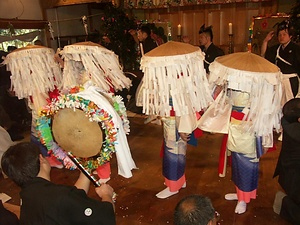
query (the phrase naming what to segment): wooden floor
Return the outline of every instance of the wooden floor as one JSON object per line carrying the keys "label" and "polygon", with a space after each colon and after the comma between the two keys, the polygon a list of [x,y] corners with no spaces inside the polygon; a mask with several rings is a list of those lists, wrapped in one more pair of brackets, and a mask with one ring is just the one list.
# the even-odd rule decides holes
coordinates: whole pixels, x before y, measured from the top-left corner
{"label": "wooden floor", "polygon": [[[201,194],[210,197],[216,210],[221,214],[221,225],[264,225],[268,224],[277,225],[282,225],[289,224],[272,211],[273,202],[276,191],[280,189],[276,179],[272,178],[273,173],[281,146],[280,142],[276,143],[277,147],[277,151],[270,152],[263,156],[260,162],[260,174],[258,191],[256,200],[252,200],[248,205],[247,212],[241,215],[234,214],[234,210],[236,205],[236,201],[225,201],[224,195],[235,190],[231,179],[231,172],[230,167],[227,167],[227,175],[223,178],[218,177],[218,164],[219,148],[221,143],[222,135],[205,133],[198,141],[198,147],[188,147],[186,169],[187,187],[181,190],[178,194],[163,200],[156,198],[155,194],[165,188],[164,184],[164,180],[161,173],[161,159],[159,155],[162,141],[162,127],[154,124],[144,124],[144,117],[140,116],[130,117],[131,130],[128,140],[132,155],[139,169],[133,171],[133,177],[128,179],[118,176],[115,159],[112,160],[112,178],[109,183],[118,195],[116,205],[116,216],[118,225],[145,225],[152,224],[156,225],[173,224],[173,213],[176,203],[185,196],[193,194]],[[53,182],[64,184],[72,185],[75,181],[79,173],[78,171],[71,171],[64,169],[52,169],[51,176]],[[0,180],[0,192],[4,192],[13,198],[8,203],[18,205],[20,201],[19,196],[19,188],[8,179],[4,179],[1,175]],[[94,191],[93,187],[91,187],[90,196],[94,198],[98,198]]]}

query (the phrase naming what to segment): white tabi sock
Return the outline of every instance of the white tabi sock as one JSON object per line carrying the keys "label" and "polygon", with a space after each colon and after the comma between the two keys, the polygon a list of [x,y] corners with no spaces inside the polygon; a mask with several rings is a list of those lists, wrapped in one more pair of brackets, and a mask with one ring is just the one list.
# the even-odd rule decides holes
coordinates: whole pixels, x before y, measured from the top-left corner
{"label": "white tabi sock", "polygon": [[235,193],[228,193],[230,194],[226,194],[225,197],[226,200],[238,200],[237,194]]}
{"label": "white tabi sock", "polygon": [[179,191],[172,192],[168,189],[170,188],[168,187],[166,188],[157,194],[156,195],[157,198],[164,199],[169,197],[178,193]]}
{"label": "white tabi sock", "polygon": [[236,206],[235,211],[235,213],[239,214],[243,214],[245,211],[246,213],[247,203],[243,201],[239,201]]}

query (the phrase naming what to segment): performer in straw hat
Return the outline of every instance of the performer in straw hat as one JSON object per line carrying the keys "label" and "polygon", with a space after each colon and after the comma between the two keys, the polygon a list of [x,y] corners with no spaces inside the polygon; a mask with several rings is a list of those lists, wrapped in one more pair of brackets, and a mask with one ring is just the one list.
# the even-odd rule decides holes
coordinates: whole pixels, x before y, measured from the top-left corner
{"label": "performer in straw hat", "polygon": [[166,187],[155,195],[162,200],[178,193],[180,189],[186,187],[185,166],[187,143],[189,139],[189,135],[196,129],[197,112],[207,107],[212,98],[203,63],[204,56],[199,48],[186,43],[170,41],[157,47],[143,56],[141,60],[141,67],[144,73],[143,84],[139,91],[137,99],[140,99],[140,103],[143,107],[143,112],[147,115],[162,116],[164,132],[164,139],[162,153],[164,183]]}
{"label": "performer in straw hat", "polygon": [[[118,166],[118,174],[126,178],[133,176],[131,170],[136,168],[135,164],[131,156],[130,149],[127,142],[126,135],[129,131],[129,122],[126,117],[126,110],[120,98],[111,96],[88,82],[82,87],[75,87],[65,94],[61,93],[57,98],[47,105],[43,109],[38,120],[38,128],[41,140],[49,150],[53,152],[56,157],[62,161],[66,167],[71,169],[75,167],[68,155],[69,151],[85,166],[89,173],[98,168],[108,164],[114,152],[116,153]],[[110,167],[105,167],[105,175],[110,179]],[[104,183],[109,180],[105,177],[101,177],[99,182]]]}
{"label": "performer in straw hat", "polygon": [[33,45],[28,45],[28,46],[15,50],[9,54],[8,54],[3,63],[7,65],[7,70],[11,71],[11,79],[12,89],[17,97],[20,99],[26,99],[32,114],[31,135],[31,141],[39,146],[42,154],[47,158],[53,167],[62,168],[63,166],[52,154],[48,154],[47,149],[40,143],[36,129],[36,121],[38,117],[39,111],[46,104],[50,97],[51,93],[59,91],[62,78],[61,71],[58,65],[54,60],[54,50],[43,46]]}
{"label": "performer in straw hat", "polygon": [[[220,163],[219,172],[220,176],[225,176],[226,160],[228,154],[231,154],[232,164],[232,180],[235,185],[236,193],[225,194],[225,199],[230,200],[237,200],[237,204],[234,213],[241,214],[247,210],[247,205],[251,200],[256,198],[256,193],[258,184],[259,160],[266,150],[273,147],[273,128],[279,131],[280,125],[281,109],[280,105],[281,95],[281,84],[280,79],[281,73],[278,67],[265,59],[249,52],[241,52],[219,57],[209,66],[210,72],[209,82],[214,84],[224,86],[223,95],[228,97],[227,104],[231,105],[230,109],[231,113],[228,118],[228,135],[224,135],[222,146],[220,153]],[[221,113],[225,104],[218,104],[215,111]],[[205,114],[211,111],[207,110],[200,120],[207,118]],[[201,125],[199,129],[205,129]]]}
{"label": "performer in straw hat", "polygon": [[[131,81],[124,74],[118,60],[118,57],[111,51],[98,44],[90,42],[81,42],[71,45],[65,46],[60,53],[64,59],[63,78],[62,85],[64,88],[61,94],[51,103],[45,107],[40,119],[39,129],[42,134],[42,138],[48,148],[55,152],[55,155],[71,168],[73,167],[66,154],[66,152],[75,150],[72,146],[80,146],[80,142],[85,145],[94,141],[89,141],[89,138],[102,138],[102,132],[95,132],[92,135],[91,125],[82,123],[80,125],[75,118],[73,122],[69,121],[70,116],[63,116],[72,125],[69,129],[75,136],[68,137],[62,132],[63,139],[58,139],[57,131],[53,132],[54,138],[59,144],[61,148],[56,148],[50,140],[53,140],[52,135],[48,135],[47,130],[52,130],[48,126],[47,118],[54,121],[58,111],[65,111],[64,108],[78,109],[83,110],[92,121],[100,124],[106,135],[104,143],[102,148],[102,141],[96,142],[100,144],[90,148],[107,155],[103,161],[100,156],[95,160],[89,158],[84,160],[85,164],[92,164],[89,169],[94,170],[99,177],[101,183],[107,182],[110,178],[110,165],[109,161],[112,153],[116,152],[119,174],[127,178],[132,176],[131,170],[136,167],[131,155],[125,134],[129,132],[129,122],[126,115],[126,109],[120,96],[114,96],[111,92],[115,90],[119,90],[130,87]],[[60,127],[65,127],[63,120]],[[96,156],[96,153],[88,157]],[[63,144],[62,140],[68,145]],[[90,105],[86,105],[88,101]],[[64,115],[66,112],[60,113]],[[80,138],[76,138],[78,134]],[[104,146],[112,146],[107,148]]]}

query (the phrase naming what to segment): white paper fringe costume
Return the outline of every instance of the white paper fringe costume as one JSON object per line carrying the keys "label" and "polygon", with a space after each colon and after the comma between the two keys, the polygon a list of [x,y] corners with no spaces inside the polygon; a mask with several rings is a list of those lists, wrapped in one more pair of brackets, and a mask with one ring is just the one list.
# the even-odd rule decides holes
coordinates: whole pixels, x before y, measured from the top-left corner
{"label": "white paper fringe costume", "polygon": [[245,114],[243,124],[245,131],[256,133],[256,136],[262,136],[262,145],[265,147],[273,147],[273,128],[278,132],[280,128],[281,108],[280,102],[282,94],[281,79],[281,73],[278,67],[260,56],[247,52],[239,52],[217,58],[209,67],[210,73],[209,78],[209,82],[221,86],[225,85],[225,89],[229,88],[238,91],[250,93],[249,106],[249,111],[244,112]]}
{"label": "white paper fringe costume", "polygon": [[107,92],[110,91],[110,87],[112,87],[116,90],[121,90],[124,88],[129,88],[131,84],[130,79],[125,76],[119,63],[117,55],[113,52],[107,49],[100,45],[90,42],[81,42],[75,44],[69,45],[64,47],[63,51],[59,52],[64,60],[63,81],[63,88],[70,88],[76,86],[80,83],[85,83],[80,81],[82,75],[82,71],[86,72],[87,79],[90,79],[93,83],[96,86]]}
{"label": "white paper fringe costume", "polygon": [[171,41],[161,45],[144,55],[141,59],[141,68],[144,73],[143,84],[138,95],[142,99],[143,111],[146,115],[150,115],[169,116],[171,107],[170,104],[170,99],[171,99],[176,116],[190,115],[207,107],[212,100],[211,94],[203,64],[204,56],[200,48],[184,43]]}
{"label": "white paper fringe costume", "polygon": [[33,101],[34,105],[36,111],[46,103],[46,98],[48,98],[48,92],[54,90],[56,86],[59,90],[62,80],[62,76],[60,68],[58,64],[54,60],[54,53],[53,49],[41,46],[33,45],[29,45],[23,48],[17,49],[12,52],[8,55],[2,63],[7,65],[7,70],[11,71],[11,78],[12,90],[15,91],[15,94],[19,99],[33,97]]}

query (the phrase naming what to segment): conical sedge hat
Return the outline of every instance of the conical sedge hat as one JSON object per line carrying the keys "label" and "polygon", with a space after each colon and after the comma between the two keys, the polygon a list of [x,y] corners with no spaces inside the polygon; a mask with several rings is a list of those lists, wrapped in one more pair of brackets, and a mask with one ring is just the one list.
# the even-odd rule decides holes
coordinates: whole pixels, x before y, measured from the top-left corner
{"label": "conical sedge hat", "polygon": [[254,54],[250,52],[237,52],[239,53],[234,53],[223,56],[221,56],[215,59],[215,61],[221,64],[226,67],[238,70],[245,71],[263,73],[276,73],[280,70],[279,69],[276,65],[270,62],[264,58],[258,55]]}
{"label": "conical sedge hat", "polygon": [[170,41],[168,42],[163,44],[157,47],[145,54],[145,56],[154,57],[168,56],[183,55],[193,53],[200,50],[200,48],[196,46],[194,46],[190,44],[181,42]]}

